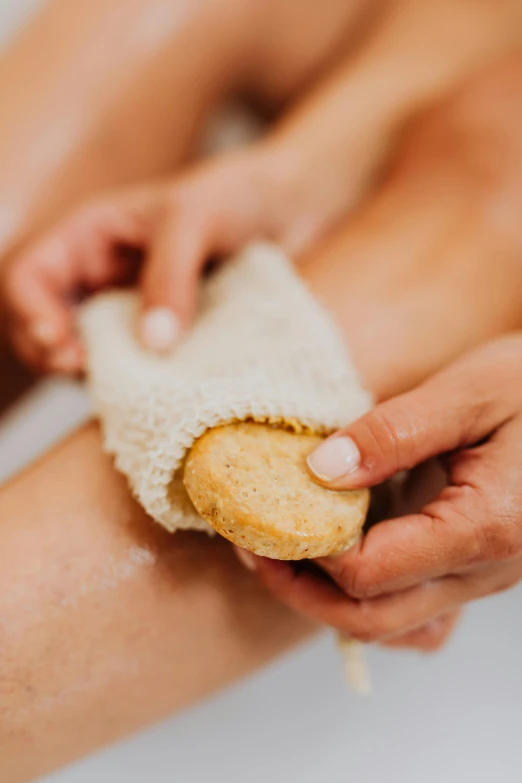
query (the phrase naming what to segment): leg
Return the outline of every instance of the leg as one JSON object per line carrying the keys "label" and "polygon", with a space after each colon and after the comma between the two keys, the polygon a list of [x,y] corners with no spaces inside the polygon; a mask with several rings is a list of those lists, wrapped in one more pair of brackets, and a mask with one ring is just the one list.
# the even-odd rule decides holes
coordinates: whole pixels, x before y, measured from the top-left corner
{"label": "leg", "polygon": [[263,664],[304,637],[312,628],[274,602],[237,564],[226,542],[197,534],[169,536],[149,520],[131,499],[125,482],[115,474],[107,458],[102,457],[98,429],[90,425],[0,492],[0,550],[2,643],[0,647],[0,778],[11,783],[28,780],[181,708]]}
{"label": "leg", "polygon": [[0,246],[4,248],[92,191],[139,178],[153,176],[179,164],[194,146],[202,120],[233,81],[250,21],[249,2],[205,2],[185,4],[163,0],[117,0],[108,4],[100,0],[80,0],[72,5],[65,0],[50,0],[4,53],[0,62],[0,94],[3,107],[3,119],[0,134],[0,164],[2,168]]}
{"label": "leg", "polygon": [[517,129],[522,119],[522,59],[518,54],[473,81],[458,95],[425,116],[409,134],[391,172],[377,192],[338,233],[336,239],[306,259],[304,273],[313,288],[336,313],[357,364],[369,386],[382,398],[398,393],[416,383],[472,345],[522,325],[519,293],[521,284],[519,208],[522,185],[522,147]]}
{"label": "leg", "polygon": [[[50,0],[0,56],[0,101],[3,110],[0,131],[0,259],[70,207],[97,190],[160,174],[179,165],[194,149],[206,117],[228,92],[248,88],[270,103],[283,101],[291,92],[301,88],[328,59],[329,53],[338,48],[358,18],[364,2],[332,0],[320,12],[314,2],[290,0],[265,6],[252,0],[204,0],[186,5],[177,0],[114,0],[109,4],[100,0]],[[30,376],[16,365],[10,354],[2,349],[0,355],[2,382],[0,408],[6,407],[28,384]],[[295,18],[304,36],[286,45],[276,30],[296,29]],[[252,73],[244,66],[253,57],[267,66]]]}
{"label": "leg", "polygon": [[[3,106],[0,133],[0,260],[14,247],[25,242],[47,222],[61,215],[71,204],[98,189],[157,174],[180,164],[193,148],[204,118],[235,78],[236,66],[243,53],[235,42],[246,38],[250,1],[200,2],[186,6],[176,0],[115,0],[111,3],[87,0],[50,0],[0,56],[0,102]],[[0,356],[2,383],[0,404],[5,407],[30,380],[3,349]]]}
{"label": "leg", "polygon": [[[279,169],[300,172],[288,201],[303,212],[309,202],[308,224],[316,222],[318,232],[345,215],[348,209],[356,207],[380,174],[403,131],[421,112],[451,94],[473,75],[510,53],[521,41],[522,7],[518,0],[501,0],[497,2],[470,2],[466,0],[442,0],[436,4],[429,0],[394,0],[355,52],[348,52],[326,78],[287,114],[271,136],[281,161]],[[316,206],[317,193],[323,193],[322,213]]]}
{"label": "leg", "polygon": [[[165,173],[179,165],[194,149],[205,119],[223,97],[241,91],[253,93],[272,104],[283,101],[307,83],[346,42],[366,3],[361,0],[329,0],[319,8],[314,1],[203,0],[185,3],[180,0],[79,0],[73,4],[65,0],[50,0],[0,58],[0,100],[3,109],[0,133],[0,167],[3,173],[0,188],[0,251],[21,240],[94,191]],[[299,28],[299,36],[288,38],[282,32]]]}
{"label": "leg", "polygon": [[[145,519],[100,451],[99,432],[91,425],[0,492],[0,614],[4,635],[1,650],[0,777],[16,783],[42,773],[178,709],[267,660],[305,635],[308,629],[258,592],[254,581],[236,565],[226,544],[195,535],[169,537]],[[500,203],[499,183],[513,180],[489,176],[467,180],[477,167],[455,168],[451,142],[455,126],[484,128],[481,122],[493,117],[497,131],[511,128],[511,107],[522,104],[514,100],[518,69],[513,63],[428,122],[411,147],[412,166],[408,158],[354,223],[306,264],[305,275],[311,287],[335,313],[366,381],[379,398],[412,384],[455,353],[497,331],[510,328],[519,317],[518,280],[506,233],[487,235],[486,206]],[[505,94],[503,119],[487,110],[486,95],[498,97],[501,83]],[[481,209],[464,222],[456,203]],[[443,202],[453,192],[449,210],[458,224],[451,223]],[[471,137],[462,135],[465,149],[473,151]],[[397,213],[393,209],[392,192],[397,196]],[[434,149],[430,127],[439,143]],[[503,151],[507,137],[498,137]],[[516,157],[505,167],[512,172]]]}

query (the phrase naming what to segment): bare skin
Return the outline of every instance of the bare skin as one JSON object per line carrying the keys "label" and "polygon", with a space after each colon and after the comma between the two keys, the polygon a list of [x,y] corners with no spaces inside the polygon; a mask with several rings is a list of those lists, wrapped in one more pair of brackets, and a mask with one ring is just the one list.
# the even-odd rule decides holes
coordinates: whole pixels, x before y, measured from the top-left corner
{"label": "bare skin", "polygon": [[150,521],[131,499],[125,481],[115,474],[108,459],[102,456],[98,429],[90,424],[0,492],[0,546],[2,565],[0,600],[2,636],[0,659],[0,778],[13,783],[29,780],[179,709],[268,661],[306,636],[311,627],[278,604],[237,567],[229,547],[221,540],[198,535],[168,535]]}
{"label": "bare skin", "polygon": [[144,260],[140,276],[143,298],[142,340],[152,350],[167,350],[190,324],[195,309],[200,271],[210,257],[232,253],[249,239],[265,236],[275,241],[295,257],[313,246],[341,218],[359,202],[390,153],[390,146],[413,114],[443,94],[477,68],[518,44],[522,6],[506,0],[500,5],[401,0],[388,7],[355,54],[346,53],[332,73],[291,109],[268,135],[248,149],[217,157],[170,180],[151,181],[114,193],[108,192],[72,213],[24,253],[14,255],[2,282],[2,294],[10,316],[14,342],[25,361],[45,371],[78,372],[83,364],[81,346],[74,329],[74,295],[79,288],[94,292],[125,278],[125,262],[118,251],[122,245],[140,251]]}
{"label": "bare skin", "polygon": [[[308,629],[267,599],[231,559],[227,545],[198,536],[170,538],[146,521],[101,453],[98,431],[91,425],[0,492],[0,571],[5,589],[0,591],[0,612],[5,630],[1,666],[5,708],[0,719],[0,773],[14,783],[31,778],[165,715],[259,664],[306,635]],[[429,234],[433,255],[429,285],[447,292],[462,279],[459,297],[436,297],[434,307],[417,308],[426,284],[414,271],[424,258],[424,243],[414,242],[400,221],[398,237],[392,244],[388,232],[406,207],[404,194],[409,192],[408,215],[423,214],[429,205],[418,198],[417,172],[420,167],[426,192],[434,194],[433,209],[438,207],[440,180],[451,182],[467,204],[473,191],[468,177],[478,173],[474,167],[453,177],[452,168],[441,168],[443,156],[428,164],[434,150],[423,142],[431,127],[443,150],[457,117],[468,148],[473,139],[482,138],[478,121],[490,98],[504,85],[507,105],[511,107],[517,67],[513,62],[445,109],[418,130],[415,166],[404,163],[365,210],[368,232],[364,243],[360,229],[348,223],[331,245],[306,261],[306,279],[334,313],[368,384],[379,399],[410,386],[434,365],[453,355],[490,334],[505,330],[521,319],[510,294],[514,284],[509,232],[489,235],[497,248],[494,265],[488,252],[476,253],[471,277],[466,254],[456,254],[453,239],[461,233],[443,232],[439,243]],[[396,266],[387,297],[384,284],[378,289],[383,315],[372,324],[372,348],[368,348],[363,310],[373,308],[369,285],[377,282],[369,252],[382,246],[394,254]],[[499,175],[514,169],[506,136],[497,137],[504,156],[494,157],[496,176],[475,180],[479,197],[473,205],[493,208],[510,179]],[[446,614],[425,626],[385,641],[428,649],[437,648],[450,633],[456,617]],[[407,334],[431,335],[445,319],[457,325],[471,285],[473,305],[466,310],[466,329],[454,328],[433,351],[424,351],[427,341],[389,340],[388,335],[398,322]],[[251,608],[238,619],[238,595],[250,595]],[[378,205],[386,192],[390,220],[370,221],[383,215]],[[392,214],[391,188],[397,188],[397,212]],[[506,290],[499,286],[499,266],[504,270]],[[494,303],[494,316],[484,324],[484,315]],[[500,135],[512,123],[500,123],[494,127]],[[342,296],[339,292],[339,269],[344,270]],[[194,562],[205,576],[193,579]],[[352,264],[346,264],[347,249],[352,248]],[[481,248],[490,248],[481,235]]]}
{"label": "bare skin", "polygon": [[[31,235],[88,195],[103,188],[125,184],[174,170],[195,151],[206,120],[222,100],[244,92],[265,103],[272,110],[306,87],[321,71],[337,58],[354,33],[369,4],[359,1],[328,0],[319,7],[313,0],[286,0],[282,2],[251,0],[202,0],[188,3],[168,0],[79,0],[73,4],[65,0],[49,0],[0,57],[0,95],[3,108],[0,135],[0,248],[4,251]],[[299,36],[283,36],[283,31],[299,29]],[[36,128],[39,144],[33,143]]]}
{"label": "bare skin", "polygon": [[[522,579],[522,493],[520,487],[522,412],[521,376],[522,356],[521,332],[503,337],[465,356],[413,390],[381,404],[347,428],[335,434],[310,455],[308,462],[318,481],[332,489],[349,490],[376,485],[407,469],[415,468],[436,457],[444,465],[448,484],[416,514],[399,515],[371,528],[362,541],[343,555],[316,561],[332,577],[330,583],[307,574],[294,574],[288,565],[249,555],[251,567],[258,572],[264,584],[290,607],[315,620],[322,621],[355,638],[372,642],[413,633],[420,625],[445,620],[467,603],[515,587]],[[348,473],[338,456],[348,446],[354,463]]]}
{"label": "bare skin", "polygon": [[[308,626],[301,625],[264,597],[232,563],[227,550],[198,537],[159,540],[157,531],[145,522],[102,454],[96,428],[88,428],[0,492],[2,580],[7,587],[0,592],[1,612],[6,640],[1,649],[6,709],[0,719],[1,777],[17,782],[30,778],[158,718],[269,658],[307,632]],[[380,298],[392,322],[381,318],[372,339],[385,345],[389,372],[380,371],[382,356],[367,350],[363,329],[355,336],[356,308],[368,292],[369,279],[359,270],[348,282],[352,286],[349,299],[339,300],[337,274],[354,235],[349,229],[329,248],[309,262],[308,280],[338,315],[354,355],[360,358],[364,376],[380,398],[391,389],[389,368],[394,369],[394,386],[407,386],[427,370],[424,360],[421,369],[400,343],[389,345],[384,341],[399,310],[394,296]],[[223,656],[205,678],[209,659],[198,660],[187,639],[179,649],[180,632],[189,622],[201,632],[197,643],[222,650]],[[211,559],[217,565],[206,580],[196,584],[189,573],[182,585],[162,564],[168,562],[178,572],[194,561],[206,570]],[[239,590],[252,590],[252,610],[261,626],[248,626],[249,618],[231,624]],[[413,322],[430,334],[447,314],[446,302],[439,299],[440,310],[424,312]],[[410,324],[422,281],[418,279],[400,302],[401,322]],[[398,267],[397,280],[407,280],[418,259],[398,242],[394,249],[399,259],[406,258],[406,269]],[[32,585],[27,576],[29,558],[21,562],[12,553],[33,546],[34,572],[42,571],[41,581]],[[164,686],[172,674],[172,656],[182,653],[185,665],[170,690]],[[69,646],[63,666],[56,666],[56,641],[70,638],[78,642]],[[485,309],[489,288],[485,271],[482,285],[474,295]],[[120,668],[136,643],[136,668]],[[146,547],[159,552],[157,564],[148,566]],[[73,178],[62,192],[63,204],[75,192]],[[500,305],[492,328],[502,330],[504,323]],[[187,595],[193,596],[200,615],[187,609]],[[471,321],[465,336],[469,343],[477,339]],[[45,560],[51,570],[44,572],[40,567],[42,552],[51,552]],[[77,688],[84,679],[90,683],[88,695]],[[67,571],[73,561],[73,575],[85,574],[82,584]],[[112,598],[95,594],[101,583]],[[30,629],[23,622],[39,617],[37,626]],[[57,471],[70,479],[56,484]],[[20,642],[22,629],[33,645]],[[245,653],[245,622],[250,629]],[[506,329],[514,316],[508,307]],[[34,689],[31,695],[23,686],[29,681]],[[147,641],[146,649],[139,644],[141,634]],[[105,634],[103,647],[98,643],[102,630]],[[69,604],[67,589],[77,603]],[[86,190],[96,186],[87,178]],[[205,635],[209,622],[213,638]],[[381,208],[366,214],[382,215]],[[379,223],[368,221],[373,232]],[[113,578],[102,581],[108,570]],[[148,530],[142,538],[140,524]],[[461,334],[457,350],[464,346]],[[445,358],[436,352],[437,363]],[[145,633],[152,627],[152,640]],[[13,585],[24,585],[17,593]]]}
{"label": "bare skin", "polygon": [[[380,390],[381,399],[400,393],[476,343],[521,326],[520,287],[522,279],[519,207],[522,191],[522,146],[517,129],[522,119],[522,59],[518,54],[504,61],[471,82],[443,106],[430,111],[407,136],[391,170],[376,193],[359,208],[347,227],[335,238],[302,262],[303,273],[314,290],[340,314],[340,324],[351,344],[353,357],[371,388]],[[373,362],[374,345],[379,345],[380,362]],[[324,265],[321,269],[314,261],[321,254]]]}
{"label": "bare skin", "polygon": [[[319,8],[313,1],[289,0],[268,4],[252,0],[208,0],[184,5],[180,0],[112,0],[109,5],[101,0],[49,0],[0,55],[0,101],[3,107],[0,134],[0,263],[74,205],[102,188],[119,186],[175,170],[195,153],[206,119],[224,99],[244,91],[273,111],[303,89],[337,59],[378,2],[370,10],[364,0],[330,0]],[[6,406],[30,383],[31,375],[17,366],[10,351],[1,345],[2,387],[0,405]],[[250,70],[243,66],[253,55],[264,66]],[[285,42],[283,29],[300,29],[300,35]]]}

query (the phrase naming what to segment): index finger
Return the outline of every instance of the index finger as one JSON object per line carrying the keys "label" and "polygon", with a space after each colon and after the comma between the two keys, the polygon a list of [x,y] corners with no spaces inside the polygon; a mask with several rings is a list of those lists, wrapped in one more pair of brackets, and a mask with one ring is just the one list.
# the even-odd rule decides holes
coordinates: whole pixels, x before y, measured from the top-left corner
{"label": "index finger", "polygon": [[353,547],[341,555],[318,560],[319,564],[349,596],[358,599],[366,599],[412,587],[420,583],[463,569],[487,555],[481,522],[485,512],[477,492],[471,486],[461,487],[447,487],[434,502],[430,504],[420,513],[392,519],[377,524]]}

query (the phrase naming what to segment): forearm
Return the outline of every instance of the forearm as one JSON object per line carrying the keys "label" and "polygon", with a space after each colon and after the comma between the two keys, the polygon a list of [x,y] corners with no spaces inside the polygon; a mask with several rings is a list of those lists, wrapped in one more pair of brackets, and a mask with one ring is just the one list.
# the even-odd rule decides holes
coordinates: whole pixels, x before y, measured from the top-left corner
{"label": "forearm", "polygon": [[[225,543],[199,535],[170,537],[149,521],[129,498],[126,485],[103,456],[97,428],[90,426],[0,492],[0,615],[3,634],[0,650],[0,780],[24,781],[158,719],[259,665],[305,636],[308,628],[271,602],[235,564]],[[520,252],[504,254],[496,239],[494,257],[477,255],[475,246],[445,246],[446,239],[454,237],[458,203],[473,204],[472,189],[456,190],[450,168],[448,189],[440,179],[446,163],[433,155],[414,155],[405,169],[416,176],[395,177],[376,197],[374,205],[347,223],[327,245],[302,262],[307,283],[333,313],[365,383],[379,399],[409,387],[464,349],[520,322]],[[473,213],[472,229],[483,245],[484,213]],[[416,231],[397,241],[401,218]],[[419,192],[431,195],[418,215]],[[440,252],[425,255],[432,245]]]}
{"label": "forearm", "polygon": [[274,108],[302,89],[346,49],[361,17],[369,15],[378,2],[330,0],[319,9],[314,0],[265,3],[259,0],[110,0],[49,0],[0,57],[0,102],[3,110],[0,131],[0,255],[70,209],[77,202],[102,189],[151,178],[174,169],[195,150],[207,118],[224,97],[244,91]]}
{"label": "forearm", "polygon": [[386,115],[399,118],[417,111],[448,92],[466,78],[492,61],[519,47],[521,39],[520,24],[522,20],[522,9],[519,0],[440,0],[436,5],[427,0],[395,0],[367,45],[354,60],[353,83],[365,83],[368,93],[366,116],[375,117]]}
{"label": "forearm", "polygon": [[[236,61],[243,55],[238,41],[246,40],[247,13],[250,3],[246,0],[202,0],[188,5],[177,0],[74,0],[50,0],[0,55],[0,102],[2,109],[0,136],[0,263],[49,223],[60,218],[78,202],[104,188],[111,188],[142,178],[149,178],[175,168],[194,150],[206,116],[227,88],[231,88],[237,79]],[[18,367],[10,355],[0,346],[0,410],[10,403],[29,383],[29,376]]]}
{"label": "forearm", "polygon": [[322,194],[322,210],[331,223],[355,205],[393,149],[398,135],[417,114],[451,93],[468,78],[519,46],[522,40],[522,6],[518,0],[444,0],[434,3],[429,0],[392,0],[356,51],[346,53],[336,69],[283,119],[268,141],[278,152],[282,176],[296,182],[291,197],[300,203],[311,201],[313,215],[318,192]]}

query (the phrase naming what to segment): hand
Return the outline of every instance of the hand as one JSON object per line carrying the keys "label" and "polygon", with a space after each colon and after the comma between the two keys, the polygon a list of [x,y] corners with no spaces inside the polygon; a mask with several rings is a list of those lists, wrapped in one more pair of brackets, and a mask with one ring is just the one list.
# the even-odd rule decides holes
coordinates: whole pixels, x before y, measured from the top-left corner
{"label": "hand", "polygon": [[[333,74],[285,117],[264,142],[244,152],[201,165],[176,181],[133,190],[103,198],[82,209],[6,267],[2,286],[15,344],[24,359],[39,369],[76,372],[82,367],[82,350],[74,330],[74,302],[79,292],[91,292],[130,281],[136,274],[136,255],[142,258],[143,315],[140,332],[145,345],[156,350],[168,350],[191,321],[196,304],[199,276],[204,265],[213,256],[231,253],[247,240],[261,236],[277,241],[292,255],[308,250],[344,212],[354,206],[387,156],[389,142],[415,110],[451,88],[458,80],[511,45],[519,5],[508,0],[498,9],[472,7],[463,1],[455,11],[455,0],[434,11],[431,3],[408,2],[399,3],[374,26],[356,58],[346,57]],[[438,55],[442,42],[455,41],[455,23],[466,27],[466,47],[451,45],[442,59]],[[400,85],[400,100],[388,101],[390,80]]]}
{"label": "hand", "polygon": [[172,182],[157,183],[99,198],[63,221],[26,252],[7,263],[2,271],[2,295],[14,344],[24,360],[38,369],[74,373],[83,367],[82,347],[75,331],[75,299],[79,293],[92,293],[111,286],[129,284],[139,275],[143,297],[143,312],[140,327],[141,338],[147,347],[160,351],[170,349],[181,331],[189,325],[196,303],[199,276],[208,258],[230,252],[256,233],[278,236],[278,225],[268,225],[271,218],[284,220],[283,210],[278,210],[270,177],[274,172],[264,154],[259,151],[233,155],[199,167],[184,177]]}
{"label": "hand", "polygon": [[447,470],[447,486],[418,513],[387,520],[372,527],[357,545],[342,555],[317,561],[332,581],[294,572],[289,565],[251,556],[260,580],[285,603],[301,613],[366,642],[413,639],[425,646],[427,633],[432,632],[433,642],[442,640],[459,609],[470,601],[511,588],[522,579],[522,486],[519,478],[522,467],[522,334],[499,339],[459,361],[414,390],[382,404],[341,432],[336,433],[309,456],[309,467],[318,481],[334,491],[371,487],[437,456]]}
{"label": "hand", "polygon": [[[379,401],[413,387],[467,349],[506,331],[521,328],[519,285],[522,281],[518,208],[521,185],[521,149],[516,129],[521,103],[514,98],[521,93],[522,60],[511,57],[419,120],[407,139],[404,151],[397,159],[393,171],[367,203],[328,243],[305,259],[301,270],[312,290],[333,313],[364,382]],[[445,642],[457,618],[453,613],[414,631],[386,638],[388,644],[433,649]]]}

